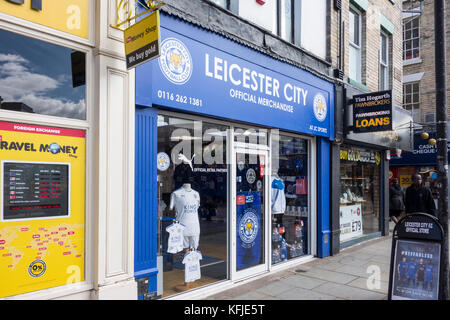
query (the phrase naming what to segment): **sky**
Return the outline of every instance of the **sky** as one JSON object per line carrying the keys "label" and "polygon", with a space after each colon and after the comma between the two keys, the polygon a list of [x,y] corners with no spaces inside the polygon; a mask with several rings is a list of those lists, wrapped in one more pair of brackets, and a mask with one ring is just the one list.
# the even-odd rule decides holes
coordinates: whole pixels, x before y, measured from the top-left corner
{"label": "sky", "polygon": [[86,119],[86,89],[85,85],[74,88],[72,87],[71,54],[74,50],[66,48],[3,30],[0,30],[0,95],[4,102],[21,102],[32,108],[35,113],[77,119]]}

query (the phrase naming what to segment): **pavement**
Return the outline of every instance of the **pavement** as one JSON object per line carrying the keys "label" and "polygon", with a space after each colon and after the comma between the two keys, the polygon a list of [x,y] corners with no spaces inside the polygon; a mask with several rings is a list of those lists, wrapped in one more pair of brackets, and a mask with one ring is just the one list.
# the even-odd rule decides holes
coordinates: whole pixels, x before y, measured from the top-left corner
{"label": "pavement", "polygon": [[390,259],[391,253],[393,222],[390,226],[391,231],[389,236],[374,239],[343,249],[336,255],[320,259],[315,259],[307,263],[299,264],[284,270],[272,273],[264,277],[237,286],[233,288],[208,297],[204,300],[387,300],[388,294]]}

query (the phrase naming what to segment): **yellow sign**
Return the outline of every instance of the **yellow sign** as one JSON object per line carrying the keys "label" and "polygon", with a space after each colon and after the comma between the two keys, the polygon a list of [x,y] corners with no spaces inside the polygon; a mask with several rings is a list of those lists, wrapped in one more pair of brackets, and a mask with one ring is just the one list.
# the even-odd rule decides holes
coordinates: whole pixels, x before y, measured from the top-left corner
{"label": "yellow sign", "polygon": [[159,56],[160,55],[159,48],[160,34],[159,11],[156,11],[128,28],[124,32],[124,36],[125,52],[127,61],[127,69],[129,69]]}
{"label": "yellow sign", "polygon": [[401,187],[409,187],[412,183],[412,181],[411,174],[408,174],[404,175],[400,174],[399,177],[399,183]]}
{"label": "yellow sign", "polygon": [[20,18],[48,27],[87,39],[89,35],[89,0],[44,0],[40,1],[28,0],[17,1],[5,0],[0,0],[0,12],[5,13]]}
{"label": "yellow sign", "polygon": [[0,298],[68,284],[84,280],[85,242],[85,131],[4,122],[0,122],[0,288]]}

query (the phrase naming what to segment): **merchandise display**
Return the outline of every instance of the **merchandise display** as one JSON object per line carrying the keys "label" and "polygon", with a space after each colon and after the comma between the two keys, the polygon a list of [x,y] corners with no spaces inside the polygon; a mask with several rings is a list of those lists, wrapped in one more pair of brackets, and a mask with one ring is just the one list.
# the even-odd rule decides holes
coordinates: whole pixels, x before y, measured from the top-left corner
{"label": "merchandise display", "polygon": [[[215,143],[215,139],[224,135],[227,127],[199,120],[159,114],[157,121],[158,152],[157,183],[158,225],[157,230],[158,252],[158,289],[163,298],[195,288],[221,281],[227,278],[227,220],[228,204],[227,200],[228,184],[228,169],[222,158],[226,159],[226,142]],[[196,134],[206,138],[201,141],[196,138]],[[201,250],[201,260],[194,252]],[[223,146],[225,153],[218,153]]]}
{"label": "merchandise display", "polygon": [[167,253],[171,253],[174,254],[179,252],[183,250],[184,248],[184,241],[183,233],[185,229],[185,226],[181,224],[177,221],[175,221],[175,222],[166,228],[166,230],[169,234],[168,242],[168,246]]}
{"label": "merchandise display", "polygon": [[170,207],[171,210],[175,209],[176,213],[176,220],[185,226],[183,233],[184,240],[183,241],[184,248],[193,248],[197,249],[198,247],[200,231],[200,227],[198,215],[198,211],[200,204],[200,196],[198,192],[192,189],[190,184],[184,183],[182,187],[176,190],[171,194]]}
{"label": "merchandise display", "polygon": [[284,214],[286,209],[286,198],[284,188],[285,188],[284,183],[282,179],[278,177],[277,173],[273,173],[272,178],[271,186],[272,200],[272,214]]}
{"label": "merchandise display", "polygon": [[197,250],[192,249],[186,253],[184,257],[182,262],[185,266],[185,283],[193,282],[201,278],[201,274],[200,261],[203,258],[201,252]]}
{"label": "merchandise display", "polygon": [[[340,199],[340,241],[343,242],[358,238],[368,234],[373,234],[380,231],[380,168],[374,156],[373,162],[370,157],[362,157],[361,154],[371,154],[368,150],[343,148],[340,169],[340,184],[341,188]],[[353,155],[351,158],[349,154]]]}
{"label": "merchandise display", "polygon": [[286,136],[280,136],[278,141],[274,141],[273,144],[278,143],[279,147],[279,154],[272,155],[272,205],[272,264],[276,264],[287,260],[308,254],[308,222],[309,212],[308,205],[309,201],[308,186],[308,166],[307,141],[303,139]]}

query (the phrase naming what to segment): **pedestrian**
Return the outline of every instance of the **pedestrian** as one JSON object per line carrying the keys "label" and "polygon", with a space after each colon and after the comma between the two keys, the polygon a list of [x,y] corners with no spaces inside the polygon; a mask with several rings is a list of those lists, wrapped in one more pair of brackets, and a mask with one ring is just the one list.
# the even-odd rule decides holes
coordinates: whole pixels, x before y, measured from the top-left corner
{"label": "pedestrian", "polygon": [[389,213],[390,219],[396,223],[398,222],[398,221],[401,217],[405,209],[404,200],[405,202],[405,195],[402,188],[401,187],[398,183],[398,179],[397,178],[393,178],[391,187],[389,189]]}
{"label": "pedestrian", "polygon": [[412,177],[412,185],[407,188],[405,194],[405,213],[408,214],[418,212],[427,213],[431,215],[436,216],[436,209],[432,193],[430,189],[422,185],[422,178],[420,174],[413,174]]}

